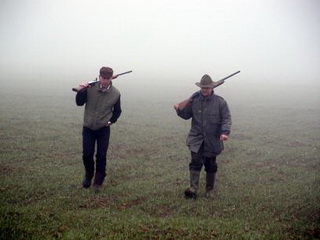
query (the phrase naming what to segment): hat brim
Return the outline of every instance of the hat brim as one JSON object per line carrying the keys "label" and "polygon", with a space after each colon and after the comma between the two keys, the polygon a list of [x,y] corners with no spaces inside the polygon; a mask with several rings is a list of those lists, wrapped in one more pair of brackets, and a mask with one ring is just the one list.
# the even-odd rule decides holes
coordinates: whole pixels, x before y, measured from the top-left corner
{"label": "hat brim", "polygon": [[217,85],[218,84],[214,83],[210,85],[203,85],[199,83],[201,82],[196,82],[195,85],[201,88],[213,88],[217,86]]}

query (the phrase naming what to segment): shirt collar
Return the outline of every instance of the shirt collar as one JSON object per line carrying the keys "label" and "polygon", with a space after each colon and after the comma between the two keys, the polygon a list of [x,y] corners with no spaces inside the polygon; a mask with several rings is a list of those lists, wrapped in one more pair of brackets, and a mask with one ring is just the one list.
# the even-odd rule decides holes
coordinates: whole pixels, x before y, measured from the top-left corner
{"label": "shirt collar", "polygon": [[109,92],[112,85],[112,83],[109,83],[111,84],[107,87],[109,88],[103,88],[101,84],[99,84],[99,86],[98,90],[101,92]]}

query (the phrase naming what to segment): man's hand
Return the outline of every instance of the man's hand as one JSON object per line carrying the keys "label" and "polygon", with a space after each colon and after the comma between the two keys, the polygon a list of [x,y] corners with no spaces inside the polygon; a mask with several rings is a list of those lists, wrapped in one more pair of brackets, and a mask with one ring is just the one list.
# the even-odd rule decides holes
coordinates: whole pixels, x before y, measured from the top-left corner
{"label": "man's hand", "polygon": [[86,88],[91,86],[87,83],[81,83],[79,86],[82,88]]}
{"label": "man's hand", "polygon": [[227,141],[228,139],[228,135],[224,134],[221,134],[220,139],[220,141]]}
{"label": "man's hand", "polygon": [[174,105],[174,109],[177,110],[178,110],[179,106],[179,103],[178,103]]}

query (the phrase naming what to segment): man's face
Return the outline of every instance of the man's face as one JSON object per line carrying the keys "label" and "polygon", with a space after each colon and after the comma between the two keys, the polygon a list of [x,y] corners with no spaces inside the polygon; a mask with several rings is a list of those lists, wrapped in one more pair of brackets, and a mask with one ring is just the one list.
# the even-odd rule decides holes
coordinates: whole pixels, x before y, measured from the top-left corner
{"label": "man's face", "polygon": [[108,88],[111,82],[112,77],[108,78],[105,78],[100,75],[99,79],[101,84],[103,88]]}
{"label": "man's face", "polygon": [[202,87],[200,91],[201,91],[202,95],[205,97],[211,96],[213,91],[213,88]]}

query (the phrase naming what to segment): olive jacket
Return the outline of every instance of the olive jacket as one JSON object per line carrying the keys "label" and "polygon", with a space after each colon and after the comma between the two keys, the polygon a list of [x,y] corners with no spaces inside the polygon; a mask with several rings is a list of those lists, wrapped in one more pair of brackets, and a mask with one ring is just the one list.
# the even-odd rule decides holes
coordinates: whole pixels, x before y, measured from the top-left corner
{"label": "olive jacket", "polygon": [[191,96],[192,102],[183,109],[177,111],[178,116],[186,120],[192,118],[190,131],[188,135],[186,143],[190,150],[191,151],[197,153],[203,143],[203,156],[208,157],[212,157],[220,154],[224,148],[223,142],[220,139],[220,135],[223,134],[230,135],[232,121],[231,120],[231,114],[227,102],[221,97],[213,93],[210,97],[205,97],[198,91]]}
{"label": "olive jacket", "polygon": [[76,94],[76,103],[79,107],[85,104],[84,119],[83,126],[89,128],[93,130],[97,130],[105,126],[108,122],[115,123],[120,116],[122,111],[120,101],[120,93],[115,87],[111,85],[109,89],[105,91],[102,91],[99,86],[99,84],[96,84],[92,87],[87,89]]}

